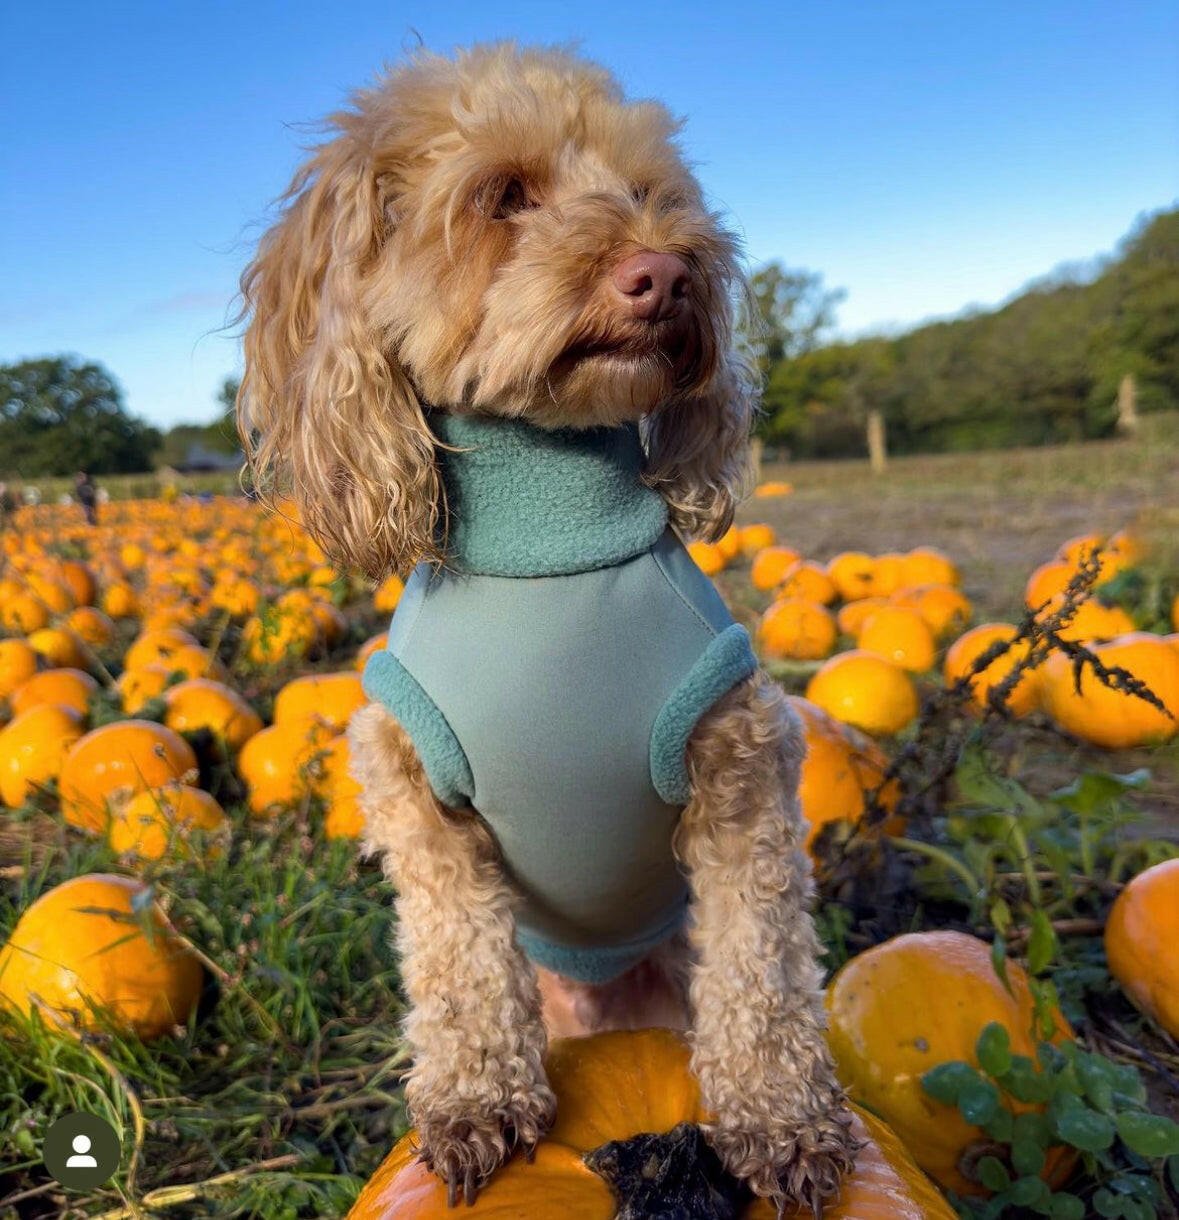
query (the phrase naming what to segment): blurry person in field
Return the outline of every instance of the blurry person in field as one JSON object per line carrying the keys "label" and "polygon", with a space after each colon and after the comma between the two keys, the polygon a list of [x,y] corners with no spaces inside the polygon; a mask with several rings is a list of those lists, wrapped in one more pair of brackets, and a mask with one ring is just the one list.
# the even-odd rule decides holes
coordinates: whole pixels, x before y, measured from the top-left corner
{"label": "blurry person in field", "polygon": [[82,471],[77,474],[75,482],[75,493],[79,502],[83,509],[87,523],[92,526],[97,524],[98,489],[88,471]]}

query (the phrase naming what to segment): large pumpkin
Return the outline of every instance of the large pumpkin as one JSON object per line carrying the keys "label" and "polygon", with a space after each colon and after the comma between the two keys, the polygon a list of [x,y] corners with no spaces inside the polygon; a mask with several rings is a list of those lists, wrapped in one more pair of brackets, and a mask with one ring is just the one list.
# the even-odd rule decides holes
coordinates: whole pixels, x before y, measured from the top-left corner
{"label": "large pumpkin", "polygon": [[1174,1037],[1179,1038],[1179,954],[1175,951],[1179,938],[1179,862],[1179,858],[1157,864],[1134,877],[1119,895],[1109,914],[1105,931],[1105,947],[1111,972],[1132,999]]}
{"label": "large pumpkin", "polygon": [[[827,987],[828,1039],[841,1079],[853,1097],[887,1120],[925,1171],[944,1187],[965,1194],[983,1193],[980,1184],[963,1173],[985,1134],[963,1118],[956,1108],[933,1099],[922,1087],[921,1075],[941,1063],[960,1060],[977,1065],[975,1049],[979,1034],[992,1021],[1007,1028],[1013,1053],[1035,1058],[1033,1006],[1025,973],[1015,961],[1006,968],[1012,989],[1009,993],[993,969],[989,945],[974,937],[949,930],[900,935],[849,960]],[[1054,1182],[1072,1166],[1072,1155],[1063,1148],[1050,1152],[1044,1175]],[[1054,1042],[1071,1040],[1072,1032],[1062,1014],[1056,1013]]]}
{"label": "large pumpkin", "polygon": [[1161,637],[1147,633],[1131,633],[1105,643],[1092,645],[1092,650],[1106,667],[1124,669],[1148,687],[1167,711],[1162,710],[1136,695],[1105,687],[1087,665],[1083,670],[1078,694],[1072,661],[1061,652],[1053,652],[1044,664],[1041,685],[1042,705],[1062,729],[1083,740],[1110,749],[1121,749],[1157,743],[1171,738],[1179,729],[1179,656]]}
{"label": "large pumpkin", "polygon": [[161,913],[153,907],[147,918],[155,925],[147,937],[133,904],[146,889],[142,882],[111,874],[89,874],[68,880],[37,899],[22,915],[0,955],[0,1001],[28,1016],[35,1008],[48,1020],[83,1029],[102,1028],[98,1009],[117,1026],[147,1039],[187,1020],[199,998],[203,975],[199,961],[167,928]]}
{"label": "large pumpkin", "polygon": [[[701,1142],[691,1126],[707,1120],[683,1041],[669,1030],[651,1029],[555,1041],[550,1049],[547,1074],[558,1099],[558,1120],[529,1165],[519,1153],[495,1174],[471,1208],[460,1213],[485,1220],[614,1220],[620,1203],[602,1174],[613,1175],[622,1198],[649,1183],[653,1166],[668,1166],[668,1156],[682,1157],[708,1183],[710,1155],[699,1156]],[[951,1220],[954,1214],[886,1125],[866,1112],[857,1110],[857,1135],[868,1142],[858,1155],[855,1173],[845,1182],[840,1202],[824,1211],[828,1220]],[[408,1133],[390,1153],[348,1214],[348,1220],[449,1220],[446,1186],[417,1158],[414,1132]],[[740,1213],[747,1220],[773,1220],[775,1209],[765,1200],[756,1200]],[[683,1191],[692,1183],[680,1160],[666,1188]],[[656,1214],[678,1214],[667,1203]],[[587,1158],[600,1165],[600,1173],[590,1168]]]}
{"label": "large pumpkin", "polygon": [[174,730],[154,722],[131,719],[113,722],[87,734],[74,744],[66,758],[60,777],[61,810],[66,821],[82,829],[95,832],[106,832],[111,807],[136,792],[174,782],[184,782],[197,774],[197,760],[190,746]]}

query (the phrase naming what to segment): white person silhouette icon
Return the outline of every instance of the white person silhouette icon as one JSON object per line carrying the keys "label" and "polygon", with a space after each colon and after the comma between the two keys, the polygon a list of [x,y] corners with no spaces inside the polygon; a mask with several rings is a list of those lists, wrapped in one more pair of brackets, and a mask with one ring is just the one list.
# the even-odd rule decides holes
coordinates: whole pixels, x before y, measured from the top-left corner
{"label": "white person silhouette icon", "polygon": [[74,1154],[69,1157],[66,1163],[68,1168],[97,1168],[97,1160],[90,1154],[91,1139],[83,1134],[77,1134],[72,1140],[71,1144]]}

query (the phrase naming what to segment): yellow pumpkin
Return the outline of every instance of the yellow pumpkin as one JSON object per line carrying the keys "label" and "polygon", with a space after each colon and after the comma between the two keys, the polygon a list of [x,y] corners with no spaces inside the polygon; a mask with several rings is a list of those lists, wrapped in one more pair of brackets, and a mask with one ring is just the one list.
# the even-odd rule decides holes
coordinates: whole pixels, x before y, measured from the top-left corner
{"label": "yellow pumpkin", "polygon": [[848,602],[871,596],[880,596],[875,577],[875,560],[864,552],[842,552],[829,559],[826,569],[828,575],[833,582],[841,599]]}
{"label": "yellow pumpkin", "polygon": [[68,750],[83,733],[78,713],[71,709],[51,704],[35,705],[20,714],[0,732],[0,801],[13,808],[21,806],[37,788],[59,777]]}
{"label": "yellow pumpkin", "polygon": [[[1008,992],[992,967],[990,946],[974,937],[950,930],[900,935],[851,959],[837,973],[827,988],[828,1039],[841,1079],[853,1098],[884,1118],[914,1155],[918,1164],[945,1188],[965,1194],[982,1193],[979,1183],[966,1175],[976,1145],[987,1138],[954,1107],[933,1099],[921,1085],[922,1074],[944,1062],[962,1060],[978,1066],[974,1048],[985,1025],[996,1021],[1009,1031],[1012,1053],[1035,1057],[1034,1014],[1026,976],[1019,964],[1009,960],[1007,970],[1013,991]],[[1044,1175],[1055,1182],[1072,1166],[1071,1154],[1060,1148],[1050,1154]],[[1072,1032],[1062,1014],[1055,1013],[1055,1043],[1071,1040]]]}
{"label": "yellow pumpkin", "polygon": [[886,735],[897,733],[914,719],[919,710],[917,693],[907,672],[883,657],[861,650],[852,650],[838,654],[827,661],[808,683],[805,697],[839,720],[873,734]]}
{"label": "yellow pumpkin", "polygon": [[801,557],[798,552],[789,547],[776,545],[764,547],[754,555],[749,578],[756,589],[766,591],[774,589],[781,584],[792,568],[800,561]]}
{"label": "yellow pumpkin", "polygon": [[61,810],[66,821],[83,830],[100,833],[106,830],[111,811],[136,792],[174,782],[184,782],[197,775],[197,761],[190,746],[177,733],[163,725],[143,720],[115,721],[88,733],[74,744],[67,755],[60,777]]}
{"label": "yellow pumpkin", "polygon": [[687,546],[688,552],[695,563],[706,576],[712,576],[717,574],[725,568],[727,561],[724,553],[718,545],[701,541],[692,541]]}
{"label": "yellow pumpkin", "polygon": [[145,1039],[163,1034],[174,1025],[185,1023],[197,1005],[202,985],[203,969],[191,951],[169,932],[159,908],[152,907],[145,918],[153,926],[147,936],[132,904],[146,888],[139,881],[111,874],[89,874],[66,881],[37,899],[22,915],[0,955],[0,1001],[26,1016],[37,1010],[49,1022],[83,1030],[101,1029],[105,1018],[119,1028]]}
{"label": "yellow pumpkin", "polygon": [[330,838],[358,838],[364,829],[364,818],[359,801],[361,786],[350,774],[350,749],[347,737],[342,735],[335,738],[324,752],[322,762],[324,775],[323,794],[327,805],[324,822],[325,835]]}
{"label": "yellow pumpkin", "polygon": [[27,638],[29,644],[39,655],[47,666],[83,669],[87,666],[87,650],[81,637],[70,628],[56,628],[46,627],[30,633]]}
{"label": "yellow pumpkin", "polygon": [[238,760],[238,770],[248,789],[248,806],[255,817],[270,817],[281,809],[295,805],[309,794],[320,792],[322,787],[322,768],[316,765],[335,735],[330,727],[321,721],[296,720],[285,724],[276,724],[257,733],[245,743]]}
{"label": "yellow pumpkin", "polygon": [[[517,1154],[494,1175],[465,1214],[479,1220],[614,1220],[620,1205],[607,1181],[586,1163],[588,1158],[614,1177],[624,1196],[674,1148],[691,1150],[697,1138],[693,1127],[708,1120],[688,1065],[688,1049],[676,1034],[660,1028],[559,1040],[550,1046],[546,1071],[559,1103],[555,1126],[538,1147],[532,1164]],[[855,1111],[855,1134],[866,1142],[837,1202],[824,1210],[825,1220],[953,1220],[954,1213],[885,1124],[865,1111]],[[417,1157],[416,1135],[412,1131],[399,1142],[358,1197],[346,1220],[450,1220],[446,1186]],[[741,1211],[742,1220],[774,1220],[776,1209],[764,1200],[754,1200]],[[606,1145],[641,1138],[616,1157],[592,1154]],[[675,1215],[674,1203],[663,1202],[658,1215]],[[683,1184],[682,1172],[666,1183],[671,1192]],[[612,1170],[612,1159],[629,1171]]]}
{"label": "yellow pumpkin", "polygon": [[1162,862],[1135,876],[1121,892],[1111,908],[1105,930],[1105,945],[1110,971],[1133,1001],[1174,1038],[1179,1038],[1179,942],[1179,862],[1179,858]]}

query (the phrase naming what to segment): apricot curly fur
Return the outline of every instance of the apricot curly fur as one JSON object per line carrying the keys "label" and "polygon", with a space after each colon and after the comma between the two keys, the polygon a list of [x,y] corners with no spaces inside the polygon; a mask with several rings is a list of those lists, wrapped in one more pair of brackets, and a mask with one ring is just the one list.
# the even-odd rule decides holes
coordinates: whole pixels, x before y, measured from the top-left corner
{"label": "apricot curly fur", "polygon": [[[257,484],[265,496],[291,495],[304,525],[335,560],[381,577],[444,557],[448,515],[427,408],[525,417],[542,428],[638,422],[644,446],[643,479],[663,496],[680,536],[719,537],[746,487],[757,370],[736,335],[749,295],[736,239],[706,202],[676,143],[678,124],[658,102],[629,102],[606,71],[563,51],[503,44],[476,47],[447,58],[422,52],[355,94],[295,176],[241,281],[246,360],[237,418]],[[397,941],[410,1008],[404,1028],[414,1056],[406,1091],[425,1161],[447,1182],[450,1201],[469,1200],[516,1147],[532,1148],[553,1123],[555,1104],[543,1067],[547,1035],[660,1023],[689,1029],[695,1070],[716,1120],[707,1134],[730,1169],[783,1208],[831,1198],[854,1153],[844,1101],[822,1038],[817,941],[806,909],[811,887],[795,796],[802,741],[777,687],[757,676],[736,689],[702,721],[688,748],[692,792],[673,845],[692,883],[692,927],[616,981],[597,988],[534,970],[515,943],[514,894],[492,835],[474,810],[447,810],[434,797],[407,734],[380,706],[363,709],[350,726],[354,774],[362,786],[368,850],[379,852],[396,895]],[[634,313],[611,280],[612,269],[644,250],[676,256],[686,269],[687,294],[667,326]]]}

